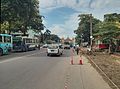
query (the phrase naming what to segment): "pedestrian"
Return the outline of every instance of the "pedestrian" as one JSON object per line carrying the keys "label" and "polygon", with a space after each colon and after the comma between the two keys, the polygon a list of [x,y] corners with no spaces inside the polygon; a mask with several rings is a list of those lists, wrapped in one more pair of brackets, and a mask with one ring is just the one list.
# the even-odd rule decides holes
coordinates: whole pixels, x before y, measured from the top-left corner
{"label": "pedestrian", "polygon": [[77,56],[79,53],[79,48],[80,50],[79,45],[76,46],[76,50]]}
{"label": "pedestrian", "polygon": [[75,50],[74,47],[71,48],[74,54]]}
{"label": "pedestrian", "polygon": [[38,44],[38,48],[40,51],[40,44]]}

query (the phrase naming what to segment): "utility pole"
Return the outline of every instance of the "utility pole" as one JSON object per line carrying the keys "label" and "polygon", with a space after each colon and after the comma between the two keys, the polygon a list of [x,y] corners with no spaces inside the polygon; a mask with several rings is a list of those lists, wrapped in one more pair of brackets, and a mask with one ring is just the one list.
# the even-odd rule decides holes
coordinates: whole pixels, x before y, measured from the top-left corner
{"label": "utility pole", "polygon": [[93,38],[92,31],[92,14],[90,14],[90,50],[92,50],[92,42]]}

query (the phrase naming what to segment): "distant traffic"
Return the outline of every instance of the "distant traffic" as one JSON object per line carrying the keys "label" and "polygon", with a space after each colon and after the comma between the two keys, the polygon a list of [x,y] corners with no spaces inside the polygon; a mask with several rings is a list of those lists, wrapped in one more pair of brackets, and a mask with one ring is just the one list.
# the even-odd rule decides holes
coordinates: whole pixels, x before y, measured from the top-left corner
{"label": "distant traffic", "polygon": [[33,37],[22,36],[18,36],[5,34],[0,34],[0,56],[7,54],[9,54],[13,52],[25,52],[34,50],[42,48],[46,48],[47,50],[47,56],[54,55],[52,54],[61,55],[63,54],[63,49],[70,49],[70,44],[68,43],[63,44],[59,43],[43,44],[41,45],[38,38],[36,37],[31,38]]}
{"label": "distant traffic", "polygon": [[0,34],[0,56],[5,55],[3,54],[8,54],[12,52],[26,52],[31,50],[31,51],[36,49],[37,47],[38,49],[39,43],[39,42],[37,38],[24,37],[20,36],[14,36],[6,34]]}

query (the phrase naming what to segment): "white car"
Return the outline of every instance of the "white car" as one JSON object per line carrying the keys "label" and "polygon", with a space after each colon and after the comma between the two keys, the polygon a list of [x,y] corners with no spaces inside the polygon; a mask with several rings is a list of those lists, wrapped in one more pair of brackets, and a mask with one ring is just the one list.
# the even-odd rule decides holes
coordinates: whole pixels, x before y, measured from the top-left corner
{"label": "white car", "polygon": [[48,46],[47,51],[47,56],[54,55],[59,55],[59,56],[63,54],[64,47],[63,49],[62,45],[54,44],[52,44]]}
{"label": "white car", "polygon": [[43,48],[47,48],[48,46],[49,45],[45,44],[41,47]]}

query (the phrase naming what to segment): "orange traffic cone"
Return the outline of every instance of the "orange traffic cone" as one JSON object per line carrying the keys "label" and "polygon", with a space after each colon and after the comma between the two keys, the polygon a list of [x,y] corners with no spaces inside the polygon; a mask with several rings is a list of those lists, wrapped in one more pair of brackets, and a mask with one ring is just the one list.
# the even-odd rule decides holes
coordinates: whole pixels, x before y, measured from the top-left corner
{"label": "orange traffic cone", "polygon": [[83,65],[82,57],[80,57],[79,65]]}

